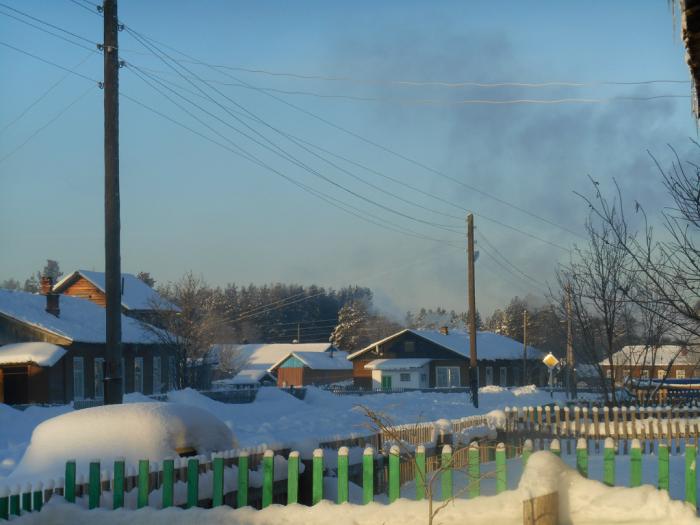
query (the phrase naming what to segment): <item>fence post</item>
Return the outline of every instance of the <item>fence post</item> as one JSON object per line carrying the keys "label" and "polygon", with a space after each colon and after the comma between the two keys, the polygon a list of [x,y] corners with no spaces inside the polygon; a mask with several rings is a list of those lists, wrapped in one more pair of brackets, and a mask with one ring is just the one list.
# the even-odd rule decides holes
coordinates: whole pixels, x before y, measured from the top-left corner
{"label": "fence post", "polygon": [[[166,458],[163,462],[162,500],[162,508],[167,508],[174,505],[174,459],[170,458]],[[122,477],[123,475],[123,461],[122,463]],[[123,488],[122,490],[122,504],[123,502]],[[121,486],[123,487],[123,482]],[[116,483],[116,476],[115,481]]]}
{"label": "fence post", "polygon": [[242,451],[239,456],[238,461],[238,480],[237,503],[237,508],[241,508],[248,505],[249,472],[248,466],[249,464],[249,453],[246,451]]}
{"label": "fence post", "polygon": [[124,507],[124,487],[125,465],[125,461],[123,458],[119,458],[114,461],[113,482],[112,486],[113,500],[113,509]]}
{"label": "fence post", "polygon": [[468,496],[471,498],[480,496],[480,466],[479,447],[478,442],[475,441],[470,444],[468,451]]}
{"label": "fence post", "polygon": [[100,466],[100,459],[94,459],[89,463],[88,494],[89,504],[88,502],[89,509],[99,508],[101,491]]}
{"label": "fence post", "polygon": [[71,503],[75,503],[76,485],[76,464],[75,460],[68,460],[66,463],[65,473],[64,490],[64,496],[65,500]]}
{"label": "fence post", "polygon": [[507,490],[507,480],[506,457],[505,445],[502,443],[498,443],[496,450],[496,492],[500,493]]}
{"label": "fence post", "polygon": [[632,441],[630,453],[630,460],[631,464],[630,471],[630,487],[637,487],[641,485],[642,475],[642,461],[641,448],[639,440],[635,438]]}
{"label": "fence post", "polygon": [[549,494],[523,501],[523,521],[524,525],[556,525],[559,523],[558,518],[558,492]]}
{"label": "fence post", "polygon": [[213,470],[213,484],[212,488],[213,492],[212,497],[212,506],[215,507],[223,505],[224,495],[224,457],[218,453],[212,460]]}
{"label": "fence post", "polygon": [[338,469],[337,474],[338,478],[337,480],[338,486],[337,503],[344,503],[348,501],[349,497],[348,471],[349,467],[349,449],[343,445],[338,451],[338,457],[337,461]]}
{"label": "fence post", "polygon": [[695,509],[697,506],[697,493],[696,460],[696,446],[691,444],[687,443],[685,449],[685,501],[693,505]]}
{"label": "fence post", "polygon": [[604,446],[604,455],[603,462],[604,460],[603,473],[603,483],[608,486],[615,486],[615,445],[612,438],[609,437],[605,439]]}
{"label": "fence post", "polygon": [[142,459],[138,461],[137,498],[137,508],[142,508],[148,506],[149,490],[149,459]]}
{"label": "fence post", "polygon": [[424,445],[417,445],[415,456],[416,466],[415,480],[416,490],[416,500],[421,500],[425,498],[426,486],[426,464],[425,449]]}
{"label": "fence post", "polygon": [[288,458],[288,475],[287,504],[294,504],[298,502],[299,480],[299,459],[300,455],[298,451],[291,451]]}
{"label": "fence post", "polygon": [[0,490],[0,519],[7,520],[9,519],[9,502],[10,492],[8,486],[3,486]]}
{"label": "fence post", "polygon": [[669,474],[669,451],[667,443],[659,443],[658,452],[658,489],[668,491],[670,479]]}
{"label": "fence post", "polygon": [[441,454],[441,487],[442,501],[447,501],[453,498],[453,480],[452,449],[451,445],[444,445]]}
{"label": "fence post", "polygon": [[562,456],[561,455],[561,448],[560,443],[558,439],[553,439],[550,443],[550,452],[558,457]]}
{"label": "fence post", "polygon": [[32,491],[31,484],[27,483],[24,491],[21,496],[22,512],[31,512],[31,493]]}
{"label": "fence post", "polygon": [[34,488],[32,496],[33,500],[32,501],[32,509],[35,511],[41,511],[43,504],[43,485],[40,481]]}
{"label": "fence post", "polygon": [[374,450],[370,447],[365,447],[363,454],[363,470],[362,468],[363,481],[362,485],[363,491],[363,505],[373,501],[374,491]]}
{"label": "fence post", "polygon": [[313,476],[312,481],[312,505],[319,503],[323,498],[323,449],[315,449],[313,453],[313,457],[312,472]]}
{"label": "fence post", "polygon": [[583,476],[587,478],[588,476],[588,459],[587,440],[584,438],[579,438],[577,442],[576,453],[576,457],[577,469],[579,473]]}
{"label": "fence post", "polygon": [[526,439],[523,445],[522,454],[522,459],[523,467],[525,467],[529,458],[532,453],[533,449],[533,443],[531,439]]}
{"label": "fence post", "polygon": [[10,515],[20,516],[20,496],[21,488],[18,484],[10,496],[10,505],[9,503],[10,511]]}
{"label": "fence post", "polygon": [[187,499],[186,508],[197,507],[199,498],[199,461],[196,457],[188,460],[187,467]]}
{"label": "fence post", "polygon": [[388,498],[388,502],[391,503],[399,498],[400,490],[400,450],[398,446],[392,444],[389,454],[389,477]]}
{"label": "fence post", "polygon": [[264,451],[263,462],[263,477],[262,508],[266,508],[272,503],[273,497],[274,471],[274,452],[268,449]]}

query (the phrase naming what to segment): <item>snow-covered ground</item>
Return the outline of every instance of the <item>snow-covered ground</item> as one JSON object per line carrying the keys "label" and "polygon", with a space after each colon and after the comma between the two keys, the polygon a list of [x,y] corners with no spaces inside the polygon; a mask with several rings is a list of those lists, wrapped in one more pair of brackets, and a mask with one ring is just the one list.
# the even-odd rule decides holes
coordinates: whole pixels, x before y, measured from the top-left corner
{"label": "snow-covered ground", "polygon": [[[495,496],[484,496],[470,500],[458,499],[440,511],[434,522],[443,525],[460,525],[467,522],[471,525],[519,525],[523,523],[523,502],[531,498],[555,492],[559,494],[559,523],[576,525],[662,524],[675,525],[696,525],[700,523],[692,507],[682,502],[671,500],[668,494],[649,485],[632,489],[621,487],[610,488],[597,481],[585,479],[559,459],[547,452],[539,452],[532,455],[517,488]],[[337,525],[367,525],[381,523],[388,525],[422,525],[428,523],[428,503],[402,499],[389,505],[378,503],[363,506],[351,503],[336,505],[329,501],[324,501],[314,507],[274,505],[261,511],[246,508],[234,510],[228,507],[213,509],[176,509],[158,510],[146,508],[137,511],[85,510],[80,506],[65,503],[57,496],[40,513],[28,514],[13,522],[19,524],[30,525],[47,523],[96,524],[158,524],[176,525],[193,523],[247,525],[289,524],[324,525],[331,522]]]}
{"label": "snow-covered ground", "polygon": [[[300,400],[274,387],[261,388],[254,403],[246,404],[226,404],[212,400],[192,390],[169,392],[170,402],[204,408],[222,420],[234,432],[240,447],[252,447],[264,445],[274,448],[285,446],[305,450],[313,449],[318,442],[370,432],[367,419],[359,405],[365,406],[388,417],[396,424],[438,420],[442,418],[454,419],[511,406],[531,406],[552,402],[548,392],[531,387],[504,389],[500,387],[485,387],[481,389],[480,409],[474,410],[467,394],[409,392],[392,394],[375,394],[363,396],[338,396],[317,388],[308,388],[306,398]],[[33,430],[45,420],[72,411],[71,405],[59,407],[31,407],[21,412],[0,403],[0,480],[11,476],[28,446]],[[130,394],[125,397],[126,402],[149,401],[147,397],[137,394]]]}

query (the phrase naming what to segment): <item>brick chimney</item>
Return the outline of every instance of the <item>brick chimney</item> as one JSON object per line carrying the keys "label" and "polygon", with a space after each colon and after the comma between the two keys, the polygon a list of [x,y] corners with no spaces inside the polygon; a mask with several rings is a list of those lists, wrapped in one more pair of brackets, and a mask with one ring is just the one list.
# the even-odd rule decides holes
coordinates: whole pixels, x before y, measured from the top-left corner
{"label": "brick chimney", "polygon": [[40,284],[40,293],[46,296],[46,304],[45,311],[59,318],[60,313],[59,298],[61,296],[53,291],[53,279],[49,276],[42,276]]}
{"label": "brick chimney", "polygon": [[443,326],[441,327],[440,328],[440,333],[443,335],[449,335],[449,330],[447,326]]}

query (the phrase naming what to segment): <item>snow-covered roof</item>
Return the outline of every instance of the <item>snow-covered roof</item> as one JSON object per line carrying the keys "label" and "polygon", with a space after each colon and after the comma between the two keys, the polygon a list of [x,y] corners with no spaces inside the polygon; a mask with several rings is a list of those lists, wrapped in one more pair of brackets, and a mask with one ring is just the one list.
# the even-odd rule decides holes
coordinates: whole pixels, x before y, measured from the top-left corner
{"label": "snow-covered roof", "polygon": [[229,383],[234,384],[255,384],[257,383],[269,374],[266,368],[259,367],[261,368],[246,368],[240,371],[232,378],[225,380]]}
{"label": "snow-covered roof", "polygon": [[[408,332],[432,342],[465,357],[469,357],[469,335],[462,331],[451,331],[446,335],[437,330],[404,329],[370,345],[350,355],[348,359],[352,359],[382,344]],[[485,331],[477,331],[477,349],[478,359],[485,360],[495,360],[500,359],[504,360],[523,359],[523,344],[515,340],[503,335]],[[540,360],[545,356],[542,352],[528,345],[528,360]]]}
{"label": "snow-covered roof", "polygon": [[347,359],[348,355],[347,352],[339,351],[335,351],[331,354],[330,352],[322,352],[294,351],[285,356],[267,370],[272,372],[290,357],[296,357],[310,369],[319,370],[350,370],[354,367]]}
{"label": "snow-covered roof", "polygon": [[266,370],[277,362],[291,353],[296,351],[305,352],[326,352],[333,346],[329,343],[275,343],[267,344],[264,343],[260,344],[214,344],[209,355],[210,362],[214,364],[218,363],[218,358],[222,351],[233,352],[237,358],[246,363],[245,368],[252,368],[252,365],[263,365],[263,369]]}
{"label": "snow-covered roof", "polygon": [[[105,343],[106,323],[105,309],[88,300],[65,295],[61,295],[59,302],[60,313],[59,318],[45,311],[46,299],[44,295],[0,289],[0,315],[5,316],[75,342],[98,343]],[[158,343],[158,338],[138,321],[122,315],[121,319],[122,329],[122,342],[127,343]]]}
{"label": "snow-covered roof", "polygon": [[432,360],[427,358],[422,359],[418,358],[410,358],[408,359],[380,359],[374,360],[364,365],[364,369],[377,370],[400,370],[415,369],[423,367],[426,364]]}
{"label": "snow-covered roof", "polygon": [[19,343],[0,346],[0,365],[28,363],[34,363],[43,367],[50,367],[54,365],[66,354],[66,350],[59,346],[50,343],[42,342],[29,342],[25,343]]}
{"label": "snow-covered roof", "polygon": [[[134,275],[126,273],[122,273],[122,279],[123,285],[121,301],[122,306],[128,310],[152,310],[154,309],[163,310],[180,311],[178,307],[162,298],[156,291]],[[53,290],[60,293],[66,288],[78,277],[83,277],[104,293],[105,291],[105,273],[85,270],[76,270],[62,279],[54,285]]]}
{"label": "snow-covered roof", "polygon": [[[674,364],[681,365],[696,365],[700,364],[700,346],[694,345],[661,345],[657,347],[645,345],[629,345],[624,347],[619,351],[613,354],[613,364],[616,366],[661,366],[668,365],[672,360]],[[609,365],[609,361],[605,359],[599,362],[600,366]]]}

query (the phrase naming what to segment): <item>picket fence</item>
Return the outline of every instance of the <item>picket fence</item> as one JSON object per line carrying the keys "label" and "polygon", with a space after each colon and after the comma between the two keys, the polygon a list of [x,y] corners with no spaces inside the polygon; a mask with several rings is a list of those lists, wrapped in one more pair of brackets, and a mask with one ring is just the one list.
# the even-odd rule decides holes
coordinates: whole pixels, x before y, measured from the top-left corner
{"label": "picket fence", "polygon": [[[76,478],[76,462],[66,462],[65,478],[55,486],[27,487],[25,491],[0,492],[0,519],[8,520],[23,513],[38,511],[55,494],[63,496],[66,501],[81,504],[92,510],[106,504],[105,493],[112,492],[107,507],[118,509],[126,506],[127,496],[135,494],[135,508],[149,507],[149,496],[156,491],[160,492],[160,507],[217,507],[225,504],[237,508],[250,505],[250,455],[245,451],[234,457],[231,451],[212,455],[210,460],[201,457],[166,459],[158,471],[149,460],[139,461],[135,480],[128,476],[124,460],[115,461],[111,479],[105,478],[100,461],[90,462],[87,484]],[[300,502],[302,473],[299,451],[290,451],[287,456],[286,480],[276,481],[274,451],[266,450],[262,456],[262,480],[258,508],[265,508],[273,503],[292,504]],[[426,460],[426,448],[420,444],[411,455],[403,452],[394,444],[388,454],[388,482],[384,490],[389,503],[395,502],[401,495],[400,463],[411,464],[415,484],[414,498],[421,501],[430,495],[427,484],[431,470]],[[465,448],[467,456],[466,471],[468,486],[458,492],[470,498],[481,495],[482,469],[483,449],[493,450],[495,486],[498,494],[508,489],[506,461],[508,456],[505,443],[494,445],[474,442]],[[439,478],[442,500],[449,500],[457,494],[454,489],[455,451],[451,445],[443,445],[439,457]],[[376,494],[376,452],[370,446],[362,452],[360,484],[362,488],[362,504],[374,501]],[[311,486],[309,504],[314,505],[324,499],[324,450],[316,449],[313,453],[309,474]],[[350,452],[346,446],[338,450],[336,469],[338,504],[349,501],[349,485],[351,478]],[[685,501],[697,507],[696,445],[688,443],[685,447]],[[603,463],[603,483],[614,487],[616,466],[618,462],[614,441],[609,437],[605,443]],[[669,446],[660,442],[657,455],[658,489],[668,491],[670,485]],[[638,439],[632,442],[630,456],[630,487],[640,486],[642,482],[642,448]],[[581,475],[588,477],[589,443],[585,438],[579,438],[576,451],[576,467]],[[528,440],[523,446],[520,456],[524,467],[534,449],[533,443]],[[236,490],[226,490],[233,485],[225,479],[227,468],[236,464]],[[549,450],[556,455],[561,455],[559,440],[551,440]],[[184,483],[186,488],[184,500],[178,501],[177,483]],[[209,480],[209,487],[202,486],[202,479]]]}

